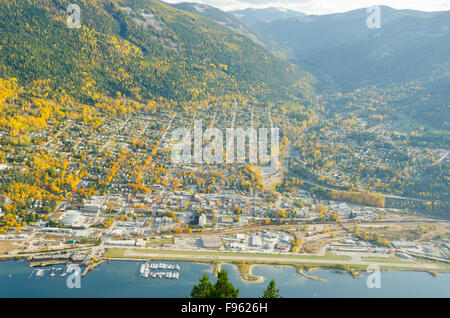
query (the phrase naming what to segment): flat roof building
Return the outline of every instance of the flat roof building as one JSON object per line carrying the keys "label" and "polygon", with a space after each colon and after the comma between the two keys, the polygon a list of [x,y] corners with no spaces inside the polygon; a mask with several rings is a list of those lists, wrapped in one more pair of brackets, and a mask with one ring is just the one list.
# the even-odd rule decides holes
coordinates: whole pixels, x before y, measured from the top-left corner
{"label": "flat roof building", "polygon": [[200,215],[199,220],[199,226],[201,227],[205,227],[206,225],[207,218],[205,214],[201,214],[203,215]]}
{"label": "flat roof building", "polygon": [[260,237],[255,235],[253,236],[251,236],[250,241],[250,245],[253,247],[261,247],[262,245],[262,241]]}
{"label": "flat roof building", "polygon": [[217,248],[221,247],[222,243],[221,239],[218,237],[213,236],[211,237],[203,237],[202,240],[203,246],[206,248]]}
{"label": "flat roof building", "polygon": [[61,223],[65,226],[77,228],[84,227],[82,223],[84,222],[81,222],[85,219],[83,217],[78,211],[68,211],[65,216],[62,220]]}

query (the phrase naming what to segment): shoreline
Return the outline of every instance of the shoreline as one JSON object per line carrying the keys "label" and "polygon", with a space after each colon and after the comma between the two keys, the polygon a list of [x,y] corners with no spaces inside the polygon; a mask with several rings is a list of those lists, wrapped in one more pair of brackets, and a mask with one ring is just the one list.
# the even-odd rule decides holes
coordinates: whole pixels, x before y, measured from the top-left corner
{"label": "shoreline", "polygon": [[105,256],[114,259],[121,259],[140,260],[149,258],[165,260],[183,260],[197,262],[212,263],[216,262],[223,263],[271,264],[284,265],[288,265],[323,268],[333,268],[347,271],[350,268],[356,271],[365,271],[369,265],[378,265],[381,270],[403,270],[433,272],[450,272],[450,266],[444,263],[432,262],[400,263],[383,263],[382,261],[364,262],[356,262],[349,257],[349,259],[337,259],[322,257],[311,258],[305,257],[298,257],[279,255],[250,255],[230,253],[223,253],[219,252],[215,253],[211,252],[194,253],[170,251],[157,250],[157,251],[133,249],[125,249],[113,248],[106,251]]}
{"label": "shoreline", "polygon": [[[361,273],[365,273],[365,271],[360,272],[357,270],[350,268],[350,271],[339,267],[340,264],[321,265],[313,266],[304,264],[304,265],[284,263],[268,262],[244,263],[245,267],[239,267],[242,263],[231,261],[227,261],[219,262],[211,260],[193,260],[166,258],[162,257],[135,258],[102,258],[99,262],[86,267],[83,272],[83,278],[89,273],[89,271],[104,263],[108,264],[112,261],[133,262],[141,262],[145,260],[164,261],[177,261],[191,263],[210,265],[208,272],[217,277],[217,273],[220,269],[222,265],[228,265],[234,267],[242,283],[262,283],[266,281],[268,277],[253,275],[253,269],[258,266],[265,267],[277,266],[278,267],[294,267],[297,271],[297,273],[305,278],[321,282],[328,282],[328,280],[312,275],[305,273],[317,270],[325,270],[345,274],[349,274],[356,278],[364,277]],[[380,268],[381,271],[423,272],[428,274],[433,277],[437,277],[439,272],[421,269],[389,268]],[[1,259],[0,261],[6,261],[10,260],[19,261],[26,261],[28,267],[32,268],[36,267],[53,265],[55,264],[31,265],[25,257],[12,257],[8,259]],[[59,264],[71,265],[71,262],[61,262]],[[440,273],[450,273],[450,271],[440,271]]]}
{"label": "shoreline", "polygon": [[[227,264],[235,267],[240,277],[241,281],[248,283],[254,282],[261,283],[265,281],[266,277],[253,275],[253,269],[257,266],[292,266],[296,268],[298,274],[309,279],[326,282],[327,281],[304,272],[304,268],[308,272],[314,270],[326,270],[337,271],[350,274],[355,278],[363,276],[361,274],[366,272],[365,268],[370,264],[364,265],[333,263],[333,259],[328,263],[316,263],[312,260],[299,261],[299,260],[284,261],[256,260],[244,260],[226,259],[220,260],[215,257],[199,259],[170,255],[165,255],[162,253],[155,255],[143,256],[139,255],[133,256],[117,256],[111,257],[105,253],[100,262],[94,265],[95,267],[105,262],[116,261],[120,261],[141,262],[148,259],[154,260],[179,261],[212,265],[210,271],[215,277],[222,264]],[[450,273],[450,269],[440,267],[437,269],[415,268],[410,268],[399,266],[380,265],[380,271],[399,271],[422,272],[427,273],[435,277],[440,273]],[[75,262],[59,261],[30,262],[26,256],[14,255],[15,256],[4,257],[0,258],[0,261],[26,261],[29,267],[42,267],[59,264],[63,264],[67,265]],[[86,271],[83,276],[88,275]]]}
{"label": "shoreline", "polygon": [[[221,265],[226,264],[235,267],[242,281],[248,283],[253,283],[251,282],[259,283],[264,282],[266,278],[262,276],[255,276],[250,273],[253,277],[258,277],[258,280],[246,280],[241,274],[237,263],[232,261],[225,261],[218,264],[213,260],[191,260],[181,259],[165,258],[152,258],[153,260],[166,261],[177,261],[209,265],[212,267],[207,271],[211,273],[215,276],[215,265],[220,267]],[[325,282],[328,281],[305,273],[300,273],[298,264],[293,264],[285,263],[287,264],[272,262],[257,262],[252,264],[248,264],[252,271],[257,266],[264,266],[271,267],[269,266],[286,267],[293,267],[297,269],[297,273],[309,279]],[[340,268],[333,267],[337,264],[331,264],[329,265],[310,266],[308,271],[323,270],[338,272],[344,274],[349,274],[356,278],[364,277],[359,272],[355,275],[352,274]],[[380,267],[381,272],[382,271],[420,272],[429,274],[434,277],[437,277],[439,273],[450,273],[450,271],[446,271],[444,270],[434,273],[424,269],[396,268],[384,268]],[[150,258],[110,258],[110,261],[121,261],[140,262]],[[361,272],[365,274],[365,271]]]}
{"label": "shoreline", "polygon": [[253,275],[252,271],[255,265],[259,265],[257,264],[245,264],[248,265],[246,268],[240,268],[238,263],[226,262],[221,262],[219,263],[212,263],[213,267],[211,271],[213,275],[217,277],[217,273],[221,270],[222,265],[228,265],[234,267],[235,269],[239,274],[240,279],[242,282],[249,283],[261,283],[265,281],[265,277],[263,276],[259,276]]}

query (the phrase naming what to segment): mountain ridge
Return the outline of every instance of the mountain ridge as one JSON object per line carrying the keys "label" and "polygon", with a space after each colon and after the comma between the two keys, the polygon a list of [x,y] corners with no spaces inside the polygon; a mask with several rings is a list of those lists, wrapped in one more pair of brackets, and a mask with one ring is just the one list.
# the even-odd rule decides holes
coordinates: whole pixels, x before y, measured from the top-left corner
{"label": "mountain ridge", "polygon": [[82,25],[80,29],[69,29],[65,24],[69,0],[17,0],[13,2],[0,0],[0,45],[2,49],[0,57],[0,77],[7,78],[16,77],[21,85],[44,79],[52,79],[53,88],[63,89],[73,95],[83,95],[84,100],[93,98],[93,91],[114,95],[118,92],[140,99],[155,99],[162,98],[179,101],[187,101],[237,93],[262,100],[273,101],[295,98],[297,91],[290,92],[290,85],[296,86],[298,82],[306,80],[303,72],[296,67],[272,54],[246,37],[201,17],[174,8],[156,0],[115,0],[79,1]]}

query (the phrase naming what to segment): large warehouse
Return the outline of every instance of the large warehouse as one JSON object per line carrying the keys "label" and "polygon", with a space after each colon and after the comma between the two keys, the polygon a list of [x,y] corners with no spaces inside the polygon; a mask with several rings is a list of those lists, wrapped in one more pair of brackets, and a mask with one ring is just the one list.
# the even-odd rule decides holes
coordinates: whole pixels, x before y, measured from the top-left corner
{"label": "large warehouse", "polygon": [[86,228],[86,226],[84,223],[84,218],[79,211],[67,211],[64,217],[61,222],[64,226],[66,226],[74,228]]}

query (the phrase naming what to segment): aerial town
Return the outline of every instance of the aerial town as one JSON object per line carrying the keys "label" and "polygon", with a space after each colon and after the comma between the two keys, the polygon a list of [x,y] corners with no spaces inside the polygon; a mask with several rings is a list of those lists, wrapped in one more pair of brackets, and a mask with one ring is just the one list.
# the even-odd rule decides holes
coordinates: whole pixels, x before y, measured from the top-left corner
{"label": "aerial town", "polygon": [[[205,127],[217,127],[224,130],[229,127],[270,127],[279,124],[282,132],[285,125],[280,114],[273,115],[265,109],[232,103],[227,107],[184,108],[183,112],[155,107],[139,116],[127,116],[104,123],[98,133],[92,134],[93,126],[71,120],[54,135],[51,130],[34,133],[31,137],[35,142],[32,151],[9,153],[10,158],[26,157],[35,152],[53,154],[53,157],[22,159],[23,165],[1,165],[4,179],[12,178],[16,170],[29,169],[34,172],[41,168],[52,174],[55,166],[65,171],[56,187],[72,189],[71,194],[44,200],[25,200],[25,208],[34,212],[16,220],[7,211],[12,199],[2,194],[0,205],[7,209],[0,214],[5,225],[0,236],[1,259],[26,258],[31,266],[43,266],[62,263],[85,264],[86,272],[104,261],[125,259],[188,260],[211,262],[254,263],[284,263],[300,266],[330,266],[362,270],[371,263],[387,268],[423,270],[433,273],[450,270],[448,235],[450,224],[394,205],[384,206],[389,197],[367,193],[361,200],[323,195],[324,188],[332,192],[348,180],[338,167],[343,165],[327,165],[323,170],[310,161],[304,161],[307,169],[301,163],[309,142],[298,142],[288,148],[284,143],[290,136],[281,135],[281,168],[275,172],[262,166],[247,164],[212,164],[202,163],[174,164],[171,160],[171,132],[174,127],[192,127],[194,120],[201,120]],[[332,142],[344,134],[322,129],[320,142]],[[325,182],[330,175],[334,176],[335,183],[327,186]],[[310,128],[309,139],[321,134],[313,132],[318,128]],[[358,183],[359,190],[372,179]],[[67,153],[75,154],[70,160],[65,159]],[[370,161],[367,156],[361,159],[368,165]],[[366,148],[360,148],[361,154],[367,154]],[[336,158],[328,156],[327,160],[336,162]],[[176,274],[163,274],[171,279]],[[319,177],[307,179],[311,174]],[[306,169],[312,173],[302,174]]]}

